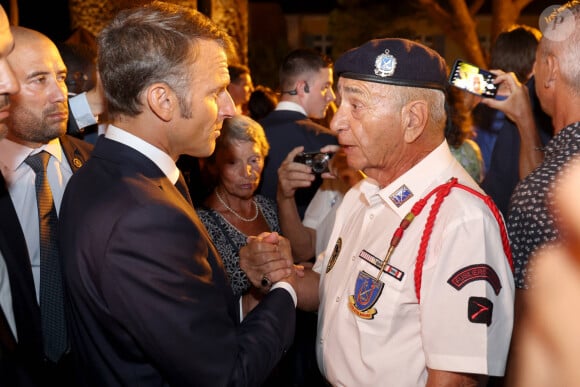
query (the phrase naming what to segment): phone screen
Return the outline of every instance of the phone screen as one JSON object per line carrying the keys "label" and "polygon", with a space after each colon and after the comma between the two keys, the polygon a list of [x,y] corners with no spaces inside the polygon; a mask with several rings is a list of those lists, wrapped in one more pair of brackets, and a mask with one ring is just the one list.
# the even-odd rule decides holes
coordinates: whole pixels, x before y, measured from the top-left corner
{"label": "phone screen", "polygon": [[493,82],[496,76],[490,72],[479,68],[474,65],[459,59],[455,61],[455,62],[450,74],[449,83],[454,86],[474,94],[485,97],[494,98],[497,92],[497,86]]}

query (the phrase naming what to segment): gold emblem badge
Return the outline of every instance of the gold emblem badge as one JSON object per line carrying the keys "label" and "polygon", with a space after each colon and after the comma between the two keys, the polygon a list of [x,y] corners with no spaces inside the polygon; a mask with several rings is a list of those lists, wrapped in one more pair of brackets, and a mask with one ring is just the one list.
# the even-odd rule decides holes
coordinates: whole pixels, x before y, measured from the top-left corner
{"label": "gold emblem badge", "polygon": [[326,273],[329,273],[332,269],[334,265],[335,264],[341,249],[342,245],[342,239],[339,237],[336,243],[326,269]]}
{"label": "gold emblem badge", "polygon": [[77,168],[80,168],[83,164],[81,160],[79,158],[75,157],[72,161],[74,166]]}

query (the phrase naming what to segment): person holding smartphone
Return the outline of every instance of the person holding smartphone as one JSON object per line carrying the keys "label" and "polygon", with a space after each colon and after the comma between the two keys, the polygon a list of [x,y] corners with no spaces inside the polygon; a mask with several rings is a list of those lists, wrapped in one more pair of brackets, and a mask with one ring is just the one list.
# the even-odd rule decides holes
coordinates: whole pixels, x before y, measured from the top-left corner
{"label": "person holding smartphone", "polygon": [[[531,342],[530,335],[533,328],[525,318],[528,300],[528,289],[535,288],[537,281],[537,268],[529,263],[540,246],[558,240],[561,234],[555,217],[551,210],[555,206],[554,193],[556,177],[572,160],[580,155],[580,112],[577,107],[580,103],[580,72],[577,67],[580,54],[580,3],[571,1],[554,10],[550,17],[536,51],[535,72],[537,95],[543,109],[552,119],[555,135],[544,147],[533,141],[535,133],[534,120],[527,88],[518,81],[513,73],[498,72],[497,82],[503,84],[508,92],[507,99],[502,101],[490,100],[483,101],[489,106],[502,111],[515,122],[518,128],[523,128],[520,145],[522,152],[543,161],[518,183],[511,197],[507,218],[507,225],[514,258],[516,291],[516,320],[508,370],[517,371],[529,359]],[[521,386],[535,385],[534,377],[531,372],[528,382],[522,381]],[[512,372],[507,372],[506,385],[516,385],[511,383]]]}

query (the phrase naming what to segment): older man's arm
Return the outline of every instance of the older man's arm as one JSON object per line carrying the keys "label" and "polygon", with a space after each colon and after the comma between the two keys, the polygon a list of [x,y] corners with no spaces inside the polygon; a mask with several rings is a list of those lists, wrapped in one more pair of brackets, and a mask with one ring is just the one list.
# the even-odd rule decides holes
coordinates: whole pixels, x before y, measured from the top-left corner
{"label": "older man's arm", "polygon": [[295,200],[295,193],[297,189],[308,187],[311,185],[315,178],[311,171],[310,167],[293,161],[295,156],[305,148],[301,146],[293,149],[282,163],[278,170],[278,178],[277,201],[280,226],[283,234],[290,240],[293,256],[296,263],[302,262],[310,259],[315,255],[316,239],[316,230],[303,225],[299,215]]}
{"label": "older man's arm", "polygon": [[265,292],[269,291],[270,285],[264,286],[263,280],[265,276],[272,284],[281,281],[289,282],[296,291],[298,308],[309,311],[317,310],[319,301],[318,294],[319,274],[301,266],[293,265],[289,240],[274,233],[248,238],[248,244],[240,250],[240,266],[245,272],[253,286]]}
{"label": "older man's arm", "polygon": [[426,387],[485,387],[487,383],[488,377],[489,376],[483,375],[451,372],[447,371],[428,369],[428,377]]}
{"label": "older man's arm", "polygon": [[499,74],[495,82],[504,86],[502,89],[507,90],[507,98],[504,100],[497,100],[489,98],[485,98],[480,102],[490,107],[502,111],[517,127],[520,137],[519,172],[520,179],[524,178],[542,162],[544,157],[544,153],[541,149],[542,143],[536,125],[534,117],[527,87],[518,81],[514,73],[504,73],[493,69],[494,74]]}

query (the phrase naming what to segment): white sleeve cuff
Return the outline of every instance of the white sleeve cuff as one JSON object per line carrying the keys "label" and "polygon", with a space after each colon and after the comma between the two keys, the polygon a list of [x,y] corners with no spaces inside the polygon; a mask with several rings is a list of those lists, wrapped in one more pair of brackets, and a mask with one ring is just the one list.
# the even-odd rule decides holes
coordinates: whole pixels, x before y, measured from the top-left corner
{"label": "white sleeve cuff", "polygon": [[81,129],[91,125],[97,124],[97,120],[93,114],[87,99],[86,92],[84,92],[73,97],[69,98],[69,103],[71,112],[79,128]]}
{"label": "white sleeve cuff", "polygon": [[297,305],[297,296],[295,291],[293,287],[287,282],[279,281],[272,286],[270,290],[271,291],[278,288],[282,288],[289,292],[293,300],[295,308]]}

